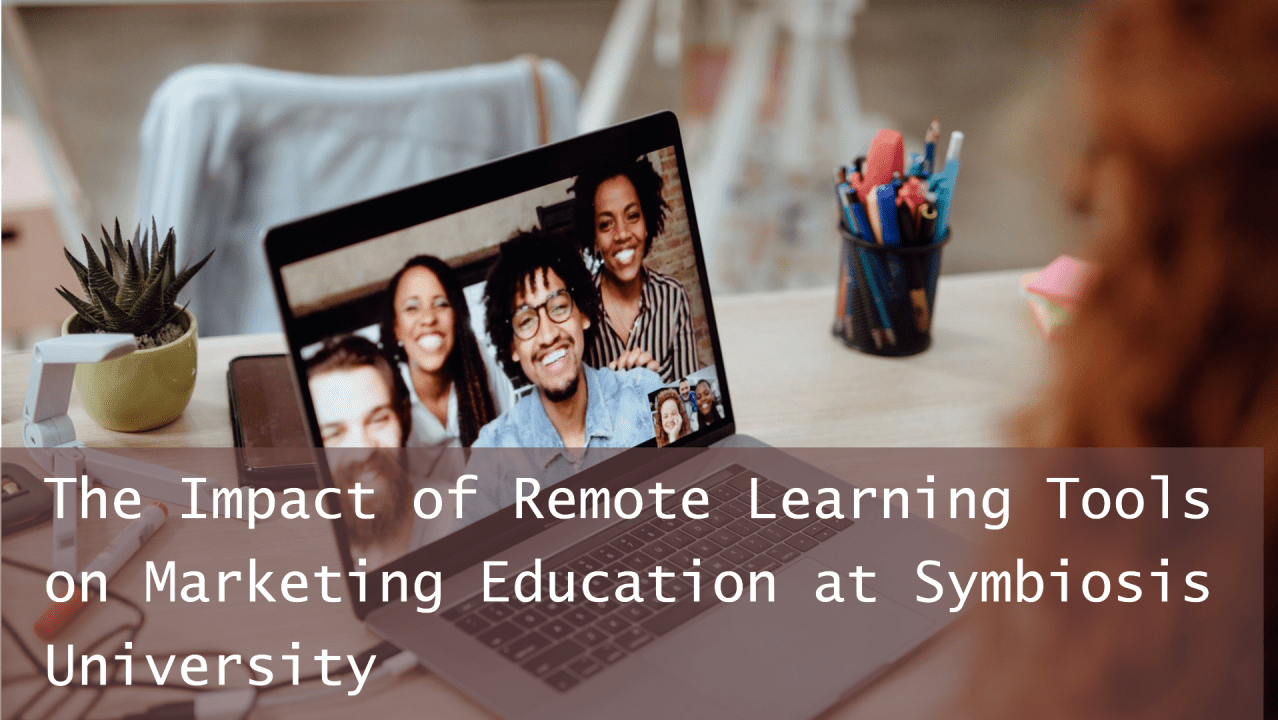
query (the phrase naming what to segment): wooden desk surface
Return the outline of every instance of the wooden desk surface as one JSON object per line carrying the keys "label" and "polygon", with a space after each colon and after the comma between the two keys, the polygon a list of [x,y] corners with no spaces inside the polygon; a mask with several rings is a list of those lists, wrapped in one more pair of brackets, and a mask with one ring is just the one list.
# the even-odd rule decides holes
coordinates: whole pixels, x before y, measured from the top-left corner
{"label": "wooden desk surface", "polygon": [[[849,349],[830,334],[835,294],[830,288],[727,296],[715,301],[716,315],[739,431],[782,447],[991,446],[1003,445],[1002,422],[1040,379],[1045,352],[1018,292],[1019,271],[942,276],[938,292],[932,348],[910,358],[879,358]],[[229,361],[238,355],[285,352],[284,339],[276,334],[200,338],[196,390],[184,415],[166,427],[143,434],[118,433],[100,428],[86,415],[75,392],[70,410],[79,438],[91,446],[231,447],[225,373]],[[5,354],[2,363],[2,446],[21,446],[21,417],[29,368],[30,353]]]}
{"label": "wooden desk surface", "polygon": [[[779,446],[977,446],[1002,444],[1001,421],[1039,377],[1046,353],[1017,294],[1017,272],[942,277],[933,348],[909,359],[875,359],[845,348],[828,333],[834,293],[829,289],[726,297],[716,303],[725,359],[740,429]],[[285,641],[312,636],[321,628],[323,641],[302,648],[304,675],[318,668],[309,658],[323,647],[335,653],[356,653],[378,642],[355,618],[347,604],[315,602],[302,605],[232,602],[195,608],[184,603],[151,603],[134,652],[184,655],[199,647],[224,652],[286,654]],[[183,520],[174,513],[161,531],[109,584],[141,601],[145,580],[143,559],[177,559],[179,569],[243,569],[247,557],[257,557],[261,570],[314,572],[322,565],[340,567],[329,522],[268,520],[252,532],[236,520]],[[96,427],[73,400],[72,413],[81,437],[91,445],[230,446],[224,372],[229,359],[240,354],[284,351],[282,337],[267,335],[200,340],[201,362],[194,400],[181,420],[156,432],[137,435],[116,434]],[[924,652],[905,669],[875,684],[869,691],[832,709],[826,716],[850,719],[943,717],[947,701],[962,682],[967,632],[961,627]],[[419,667],[386,688],[370,688],[354,701],[333,698],[255,711],[254,718],[299,715],[348,719],[353,709],[368,717],[395,717],[410,713],[460,719],[491,717],[482,707]],[[3,611],[40,655],[46,648],[31,635],[31,623],[45,606],[44,579],[7,566],[3,567]],[[20,446],[20,420],[28,367],[27,354],[3,357],[3,443]],[[80,646],[131,615],[114,603],[87,611],[57,641],[62,653],[67,641]],[[10,717],[39,681],[24,685],[11,681],[31,671],[7,634],[1,644],[4,660],[3,714]],[[109,692],[93,717],[118,717],[151,705],[186,697],[183,693],[118,689]],[[4,556],[49,566],[51,527],[46,524],[4,538]],[[112,518],[79,522],[81,565],[118,533],[126,521]],[[974,530],[943,522],[951,531],[976,539]],[[54,717],[74,717],[78,703],[71,703]]]}

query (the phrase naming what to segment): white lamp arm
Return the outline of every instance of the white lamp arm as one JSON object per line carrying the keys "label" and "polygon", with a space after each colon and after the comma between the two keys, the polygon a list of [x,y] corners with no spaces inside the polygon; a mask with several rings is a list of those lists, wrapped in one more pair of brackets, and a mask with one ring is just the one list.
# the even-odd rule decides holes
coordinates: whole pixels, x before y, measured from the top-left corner
{"label": "white lamp arm", "polygon": [[69,488],[64,488],[61,512],[54,515],[53,561],[56,569],[74,572],[77,565],[77,541],[76,526],[80,485],[90,476],[111,487],[131,487],[143,494],[169,503],[189,505],[193,496],[199,508],[208,509],[212,504],[212,489],[222,487],[216,479],[208,478],[192,496],[189,485],[182,483],[182,473],[164,467],[87,448],[76,437],[74,425],[67,413],[76,365],[97,363],[125,356],[137,350],[135,337],[129,334],[74,334],[38,342],[33,351],[27,394],[23,412],[23,438],[25,447],[33,449],[32,457],[55,477],[70,477],[77,481]]}
{"label": "white lamp arm", "polygon": [[37,343],[33,351],[26,398],[23,411],[23,438],[25,447],[75,447],[83,444],[76,440],[74,427],[66,413],[68,407],[76,364],[101,362],[128,355],[137,349],[135,337],[129,334],[104,334],[82,333],[54,338]]}

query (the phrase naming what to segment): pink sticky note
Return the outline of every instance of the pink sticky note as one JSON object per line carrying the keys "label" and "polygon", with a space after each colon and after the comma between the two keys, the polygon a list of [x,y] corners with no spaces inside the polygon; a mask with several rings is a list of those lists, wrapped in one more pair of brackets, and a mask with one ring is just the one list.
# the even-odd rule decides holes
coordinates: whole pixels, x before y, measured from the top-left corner
{"label": "pink sticky note", "polygon": [[1060,307],[1071,311],[1075,308],[1095,274],[1096,270],[1094,266],[1076,258],[1063,254],[1051,263],[1026,286],[1026,291],[1043,297]]}

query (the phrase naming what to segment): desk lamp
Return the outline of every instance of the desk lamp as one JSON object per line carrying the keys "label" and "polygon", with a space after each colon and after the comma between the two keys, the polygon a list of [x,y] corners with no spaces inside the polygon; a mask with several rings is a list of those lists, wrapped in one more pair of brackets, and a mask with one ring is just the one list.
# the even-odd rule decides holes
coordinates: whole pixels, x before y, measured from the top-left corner
{"label": "desk lamp", "polygon": [[[130,487],[149,497],[182,506],[190,506],[192,485],[182,483],[182,473],[168,468],[123,457],[87,447],[77,439],[73,423],[67,413],[76,364],[101,362],[125,356],[138,349],[133,335],[87,333],[62,336],[37,343],[34,348],[23,415],[23,439],[34,460],[55,478],[73,478],[75,482],[61,492],[62,505],[54,515],[53,562],[55,569],[73,573],[77,571],[76,526],[80,493],[90,474],[100,483],[116,488]],[[198,506],[211,508],[213,489],[222,485],[209,477],[207,482],[196,484]]]}

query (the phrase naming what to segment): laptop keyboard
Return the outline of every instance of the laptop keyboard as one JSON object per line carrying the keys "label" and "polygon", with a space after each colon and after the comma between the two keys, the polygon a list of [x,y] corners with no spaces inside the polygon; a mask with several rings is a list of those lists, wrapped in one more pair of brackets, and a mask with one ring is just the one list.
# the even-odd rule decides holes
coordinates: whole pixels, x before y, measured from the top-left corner
{"label": "laptop keyboard", "polygon": [[[706,489],[710,504],[696,508],[708,517],[699,520],[683,517],[681,496],[663,504],[675,518],[660,519],[651,507],[635,519],[617,524],[542,563],[544,573],[556,573],[556,594],[563,595],[567,571],[574,572],[574,602],[521,602],[509,591],[510,602],[485,603],[481,593],[445,611],[441,617],[560,692],[566,692],[721,602],[714,592],[713,582],[723,571],[738,571],[748,598],[750,572],[775,571],[853,524],[851,519],[817,519],[813,506],[790,506],[795,514],[809,513],[802,521],[785,516],[780,501],[787,488],[735,464],[693,485]],[[643,603],[612,600],[616,574],[626,569],[638,572]],[[750,519],[750,486],[753,477],[759,477],[760,509],[778,516],[774,519]],[[680,599],[669,604],[655,599],[655,580],[646,574],[658,565],[677,576],[662,579],[663,595]],[[587,572],[606,571],[610,576],[591,578],[591,595],[610,598],[600,603],[585,600],[579,584]],[[681,574],[689,570],[700,571],[700,602],[692,600],[691,580]],[[542,575],[542,598],[549,595],[548,577]]]}

